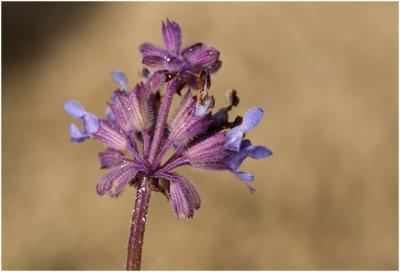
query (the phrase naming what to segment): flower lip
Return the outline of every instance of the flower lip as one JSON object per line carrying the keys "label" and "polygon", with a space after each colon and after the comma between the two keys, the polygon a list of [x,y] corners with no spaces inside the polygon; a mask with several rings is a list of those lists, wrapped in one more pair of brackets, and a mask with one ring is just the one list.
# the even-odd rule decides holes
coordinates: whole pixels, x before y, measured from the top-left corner
{"label": "flower lip", "polygon": [[252,108],[246,112],[241,125],[235,127],[228,132],[227,137],[227,141],[224,147],[227,150],[234,150],[239,151],[242,140],[244,133],[253,129],[260,121],[263,115],[263,110],[260,108]]}
{"label": "flower lip", "polygon": [[79,102],[71,100],[64,103],[64,108],[67,113],[72,117],[76,119],[80,119],[84,116],[85,112],[84,108],[81,106]]}
{"label": "flower lip", "polygon": [[126,92],[129,90],[127,84],[127,78],[124,72],[120,71],[113,71],[112,73],[112,77],[115,82],[120,85],[122,90]]}

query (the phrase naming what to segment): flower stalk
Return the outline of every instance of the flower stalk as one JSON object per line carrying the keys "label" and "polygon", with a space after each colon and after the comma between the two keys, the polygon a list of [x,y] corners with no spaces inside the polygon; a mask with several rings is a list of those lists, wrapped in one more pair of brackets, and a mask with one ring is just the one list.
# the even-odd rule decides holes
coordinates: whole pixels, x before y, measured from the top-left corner
{"label": "flower stalk", "polygon": [[151,191],[148,185],[148,177],[143,177],[139,184],[136,196],[135,205],[133,211],[132,219],[129,237],[128,244],[128,250],[126,268],[128,270],[140,270],[141,264],[141,258],[143,242],[144,235],[148,209],[150,199],[151,195]]}

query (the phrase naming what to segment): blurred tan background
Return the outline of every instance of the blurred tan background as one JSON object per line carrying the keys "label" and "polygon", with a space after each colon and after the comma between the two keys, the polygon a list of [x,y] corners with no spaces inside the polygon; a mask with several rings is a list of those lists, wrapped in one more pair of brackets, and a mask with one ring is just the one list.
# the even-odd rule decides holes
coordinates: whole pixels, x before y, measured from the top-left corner
{"label": "blurred tan background", "polygon": [[78,100],[90,111],[100,115],[115,85],[110,76],[111,70],[122,69],[128,73],[131,85],[137,81],[141,65],[137,47],[146,40],[161,45],[161,21],[167,17],[181,23],[185,46],[201,40],[220,49],[224,67],[213,78],[212,94],[217,98],[217,108],[223,105],[224,92],[231,87],[238,90],[241,102],[232,114],[243,114],[249,107],[260,106],[266,110],[264,120],[248,135],[254,143],[273,149],[274,156],[261,161],[247,160],[241,169],[254,173],[256,193],[251,196],[244,185],[229,172],[198,172],[183,168],[181,172],[193,179],[203,197],[203,205],[192,220],[176,220],[169,204],[160,194],[152,198],[145,239],[143,269],[398,269],[398,243],[398,11],[398,3],[151,3],[33,4],[3,3],[2,144],[2,269],[124,269],[128,231],[135,192],[131,187],[117,200],[96,196],[95,183],[106,172],[100,171],[97,156],[103,145],[92,141],[82,144],[69,143],[68,126],[73,120],[63,110],[63,102],[70,99]]}

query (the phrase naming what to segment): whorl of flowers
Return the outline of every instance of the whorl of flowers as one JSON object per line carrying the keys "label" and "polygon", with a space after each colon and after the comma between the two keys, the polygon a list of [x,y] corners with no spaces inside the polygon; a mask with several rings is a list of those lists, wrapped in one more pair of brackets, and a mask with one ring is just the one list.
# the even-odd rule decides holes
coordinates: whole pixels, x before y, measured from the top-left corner
{"label": "whorl of flowers", "polygon": [[[210,75],[218,71],[222,63],[219,59],[220,53],[215,48],[199,43],[181,49],[181,30],[178,24],[168,20],[161,25],[165,49],[160,48],[150,43],[143,43],[139,48],[143,63],[147,68],[143,69],[141,82],[130,88],[124,73],[120,71],[112,72],[112,78],[121,87],[114,91],[106,109],[105,117],[101,118],[85,110],[78,102],[70,101],[65,103],[64,108],[72,117],[83,122],[83,132],[74,124],[70,124],[70,134],[72,142],[81,142],[91,137],[103,143],[107,148],[99,153],[100,167],[111,170],[97,182],[97,191],[99,195],[119,196],[128,184],[135,185],[143,177],[148,176],[151,190],[163,193],[171,201],[173,209],[177,217],[191,218],[195,210],[200,208],[201,202],[199,194],[188,178],[173,172],[177,168],[184,165],[211,170],[228,170],[245,183],[252,193],[254,190],[250,183],[254,178],[252,174],[239,171],[240,164],[248,157],[255,159],[266,158],[272,154],[270,150],[261,146],[253,146],[249,140],[244,139],[245,133],[253,129],[260,122],[264,111],[260,108],[248,109],[243,118],[238,116],[231,123],[228,118],[228,112],[240,103],[235,90],[227,91],[226,106],[213,113],[214,98],[208,94],[211,84]],[[172,98],[180,99],[177,109],[171,109]],[[170,149],[175,150],[169,158],[165,156]]]}

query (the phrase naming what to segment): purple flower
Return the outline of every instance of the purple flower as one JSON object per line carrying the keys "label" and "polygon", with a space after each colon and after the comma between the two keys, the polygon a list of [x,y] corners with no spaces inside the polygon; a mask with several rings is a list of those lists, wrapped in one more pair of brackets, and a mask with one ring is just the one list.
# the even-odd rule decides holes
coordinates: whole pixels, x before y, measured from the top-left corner
{"label": "purple flower", "polygon": [[98,118],[94,115],[85,111],[83,107],[79,103],[75,101],[69,101],[64,104],[64,108],[70,116],[83,122],[84,130],[82,133],[77,126],[73,124],[70,125],[70,131],[71,141],[76,142],[81,142],[90,137],[89,136],[97,131],[99,127],[98,122]]}
{"label": "purple flower", "polygon": [[142,60],[143,64],[151,68],[157,69],[158,74],[154,73],[149,80],[156,82],[153,84],[155,88],[161,86],[160,77],[165,76],[168,78],[177,75],[192,88],[197,89],[202,88],[198,81],[198,74],[202,71],[207,71],[211,73],[218,71],[222,63],[219,59],[219,51],[212,47],[207,46],[201,43],[194,44],[181,50],[182,38],[181,28],[176,22],[172,22],[168,20],[162,24],[162,32],[165,48],[164,50],[150,43],[144,43],[140,45],[139,49],[142,56]]}
{"label": "purple flower", "polygon": [[249,173],[238,171],[238,169],[245,158],[250,157],[254,159],[260,159],[265,158],[273,154],[268,148],[260,146],[252,146],[250,140],[243,140],[240,146],[239,151],[230,153],[228,157],[226,158],[225,163],[228,168],[241,180],[245,182],[251,192],[256,191],[251,185],[250,187],[250,182],[254,180],[254,176]]}
{"label": "purple flower", "polygon": [[[239,171],[240,164],[248,157],[256,159],[266,158],[273,153],[263,146],[252,146],[250,140],[244,140],[244,135],[259,123],[264,111],[259,108],[250,109],[243,118],[237,116],[234,122],[230,122],[228,113],[233,106],[237,106],[239,101],[236,91],[230,90],[227,95],[227,105],[214,114],[210,111],[214,105],[214,97],[207,95],[210,84],[210,75],[218,70],[221,64],[218,50],[198,43],[181,50],[181,30],[178,24],[168,20],[161,25],[165,49],[161,49],[149,43],[141,44],[140,51],[145,65],[155,70],[149,75],[147,70],[143,72],[142,80],[133,89],[129,89],[126,75],[120,71],[113,72],[112,77],[120,88],[114,91],[108,104],[105,119],[86,112],[78,102],[70,101],[65,103],[64,108],[74,118],[83,121],[83,133],[73,124],[70,128],[71,141],[81,142],[89,138],[97,140],[105,145],[105,150],[99,153],[100,167],[109,171],[98,181],[96,189],[98,194],[118,197],[127,185],[139,186],[139,181],[143,176],[151,180],[150,190],[163,193],[171,201],[173,210],[178,218],[191,218],[201,205],[200,196],[193,184],[186,177],[175,173],[175,169],[185,165],[210,170],[229,170],[246,184],[252,193],[254,189],[249,184],[254,178],[252,174]],[[198,97],[188,88],[180,99],[176,94],[183,88],[185,83],[193,88],[202,88]],[[179,99],[176,108],[172,107],[172,100]],[[165,92],[161,91],[165,82]]]}

